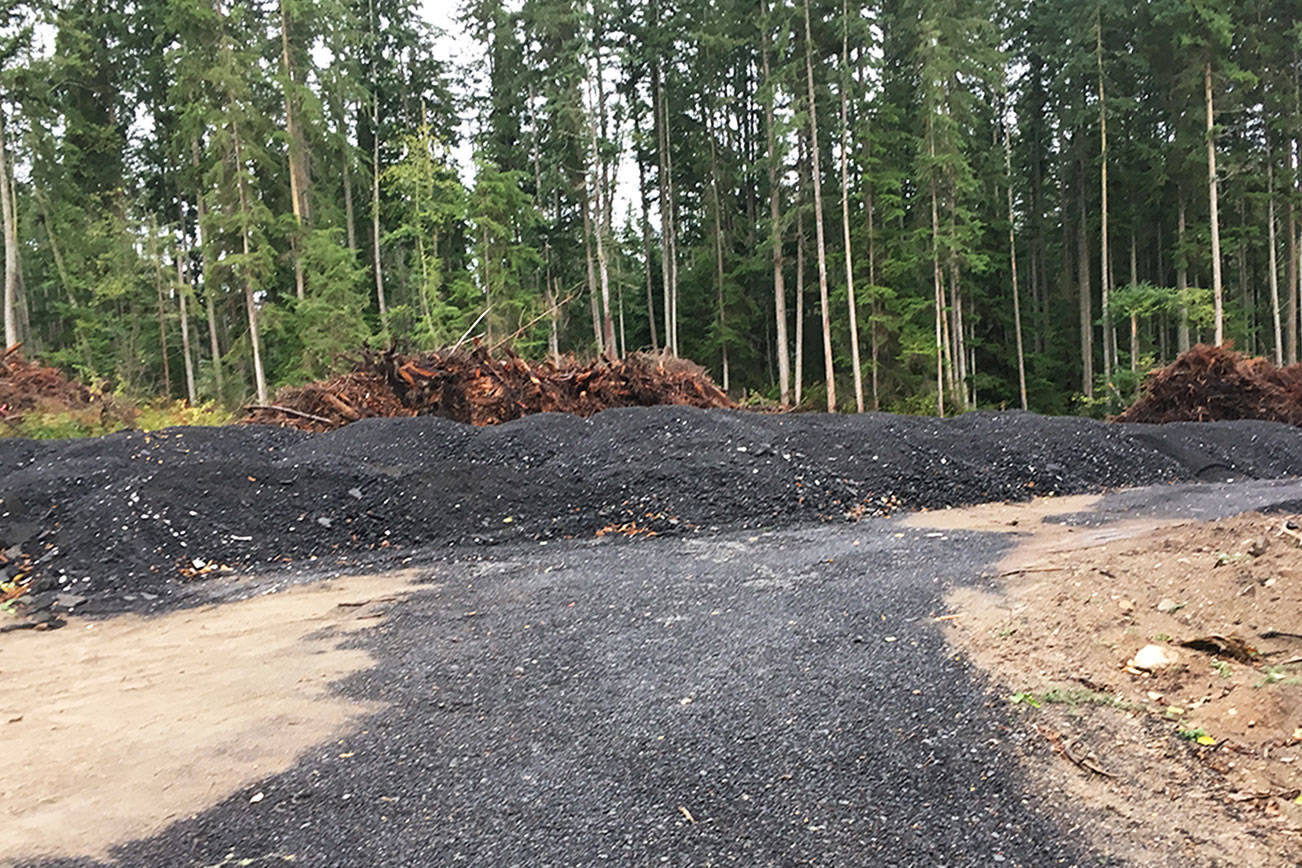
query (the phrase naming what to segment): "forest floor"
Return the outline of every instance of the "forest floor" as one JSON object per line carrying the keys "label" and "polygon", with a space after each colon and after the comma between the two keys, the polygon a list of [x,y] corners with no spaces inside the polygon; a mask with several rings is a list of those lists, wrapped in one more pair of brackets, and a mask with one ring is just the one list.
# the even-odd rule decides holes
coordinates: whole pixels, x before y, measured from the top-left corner
{"label": "forest floor", "polygon": [[[590,419],[545,414],[486,429],[426,418],[361,421],[325,435],[269,428],[195,428],[67,442],[1,441],[0,543],[11,600],[0,614],[0,634],[0,727],[25,760],[0,766],[0,865],[181,864],[419,865],[456,857],[475,865],[675,862],[1083,865],[1284,865],[1298,862],[1299,667],[1302,553],[1282,522],[1302,507],[1302,429],[1271,423],[1123,425],[985,412],[945,421],[889,416],[772,416],[664,407],[601,412]],[[1176,653],[1176,662],[1149,675],[1123,667],[1147,643]],[[1177,643],[1212,636],[1227,644],[1211,653]],[[1232,659],[1240,637],[1262,656]]]}

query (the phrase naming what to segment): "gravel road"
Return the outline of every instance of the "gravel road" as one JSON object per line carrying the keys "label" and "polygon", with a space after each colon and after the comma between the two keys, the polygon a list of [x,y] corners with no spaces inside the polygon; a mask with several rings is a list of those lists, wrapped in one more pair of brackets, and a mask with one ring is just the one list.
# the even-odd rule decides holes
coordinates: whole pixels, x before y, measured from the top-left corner
{"label": "gravel road", "polygon": [[767,533],[499,547],[485,557],[437,566],[426,577],[441,584],[397,606],[382,626],[358,639],[379,658],[379,665],[343,685],[346,694],[387,704],[359,733],[309,753],[293,769],[246,792],[115,854],[126,865],[270,864],[291,853],[299,866],[672,864],[987,865],[1098,864],[1075,836],[1038,811],[1016,781],[1008,731],[964,662],[947,651],[935,617],[948,582],[970,580],[997,557],[1004,543],[994,535],[927,533],[879,518],[862,524]]}

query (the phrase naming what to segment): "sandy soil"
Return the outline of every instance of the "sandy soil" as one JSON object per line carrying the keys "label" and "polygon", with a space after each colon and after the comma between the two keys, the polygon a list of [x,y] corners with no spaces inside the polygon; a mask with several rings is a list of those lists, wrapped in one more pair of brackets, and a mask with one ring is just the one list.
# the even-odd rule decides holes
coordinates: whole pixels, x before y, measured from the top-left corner
{"label": "sandy soil", "polygon": [[288,768],[305,750],[348,732],[356,718],[373,710],[369,705],[347,700],[329,689],[332,683],[373,663],[367,652],[339,647],[347,633],[370,626],[410,588],[410,573],[372,577],[349,577],[222,605],[146,618],[130,614],[100,621],[77,621],[54,633],[17,633],[0,636],[0,732],[8,745],[21,745],[19,760],[0,763],[0,824],[4,829],[0,863],[37,856],[104,856],[113,844],[140,837],[220,801],[253,782]]}
{"label": "sandy soil", "polygon": [[[1279,632],[1302,633],[1302,549],[1293,537],[1280,531],[1284,516],[1252,514],[1214,522],[1123,523],[1096,528],[1074,528],[1043,522],[1044,517],[1082,509],[1082,499],[1058,498],[1023,504],[917,514],[909,521],[916,526],[1014,531],[1019,543],[1000,566],[997,592],[960,588],[949,596],[951,640],[989,675],[999,701],[1013,703],[1025,728],[1027,770],[1047,801],[1075,803],[1078,823],[1102,851],[1139,865],[1302,865],[1302,637]],[[1221,652],[1182,647],[1180,643],[1208,636],[1242,640],[1258,654],[1238,660],[1224,643]],[[1126,668],[1135,653],[1152,643],[1175,657],[1175,663],[1153,672]]]}

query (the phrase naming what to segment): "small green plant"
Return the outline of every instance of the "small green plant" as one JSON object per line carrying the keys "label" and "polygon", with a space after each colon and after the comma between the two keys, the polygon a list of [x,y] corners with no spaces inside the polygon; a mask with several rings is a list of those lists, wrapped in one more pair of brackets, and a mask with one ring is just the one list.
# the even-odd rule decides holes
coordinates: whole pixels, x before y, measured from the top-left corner
{"label": "small green plant", "polygon": [[1153,640],[1154,642],[1167,643],[1171,641],[1172,637],[1168,634],[1162,633],[1154,635]]}
{"label": "small green plant", "polygon": [[1229,678],[1232,673],[1231,667],[1224,661],[1217,659],[1213,659],[1210,664],[1211,668],[1218,673],[1221,678]]}
{"label": "small green plant", "polygon": [[1041,703],[1032,692],[1019,692],[1013,694],[1009,701],[1013,704],[1026,704],[1036,708],[1041,708]]}
{"label": "small green plant", "polygon": [[1179,737],[1203,746],[1211,746],[1216,744],[1216,740],[1211,736],[1202,728],[1181,728],[1177,730]]}

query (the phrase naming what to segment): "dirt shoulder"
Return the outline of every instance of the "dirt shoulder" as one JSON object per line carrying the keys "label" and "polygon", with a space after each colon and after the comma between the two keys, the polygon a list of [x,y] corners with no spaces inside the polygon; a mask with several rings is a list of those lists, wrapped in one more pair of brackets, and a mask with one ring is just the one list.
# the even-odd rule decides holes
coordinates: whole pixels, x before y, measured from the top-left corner
{"label": "dirt shoulder", "polygon": [[[1142,865],[1296,865],[1302,863],[1302,656],[1302,550],[1281,516],[1256,513],[1210,522],[1131,522],[1086,529],[1045,522],[1046,517],[1081,510],[1082,499],[1062,498],[1023,504],[917,514],[912,525],[1015,532],[1019,542],[1000,566],[996,590],[958,588],[948,596],[950,640],[988,674],[997,697],[1013,705],[1024,728],[1024,764],[1046,800],[1076,805],[1075,818],[1102,852]],[[1145,654],[1171,661],[1150,669],[1133,663],[1144,646],[1156,646]],[[1198,648],[1180,643],[1206,639]]]}
{"label": "dirt shoulder", "polygon": [[1,865],[36,857],[106,857],[113,845],[147,835],[216,804],[240,789],[287,768],[312,747],[348,733],[375,706],[346,699],[332,688],[337,681],[374,664],[370,655],[344,643],[352,632],[379,624],[385,611],[411,590],[409,573],[343,578],[227,604],[145,618],[130,614],[100,621],[78,621],[53,634],[27,632],[0,636],[0,733],[22,753],[19,761],[0,764]]}

